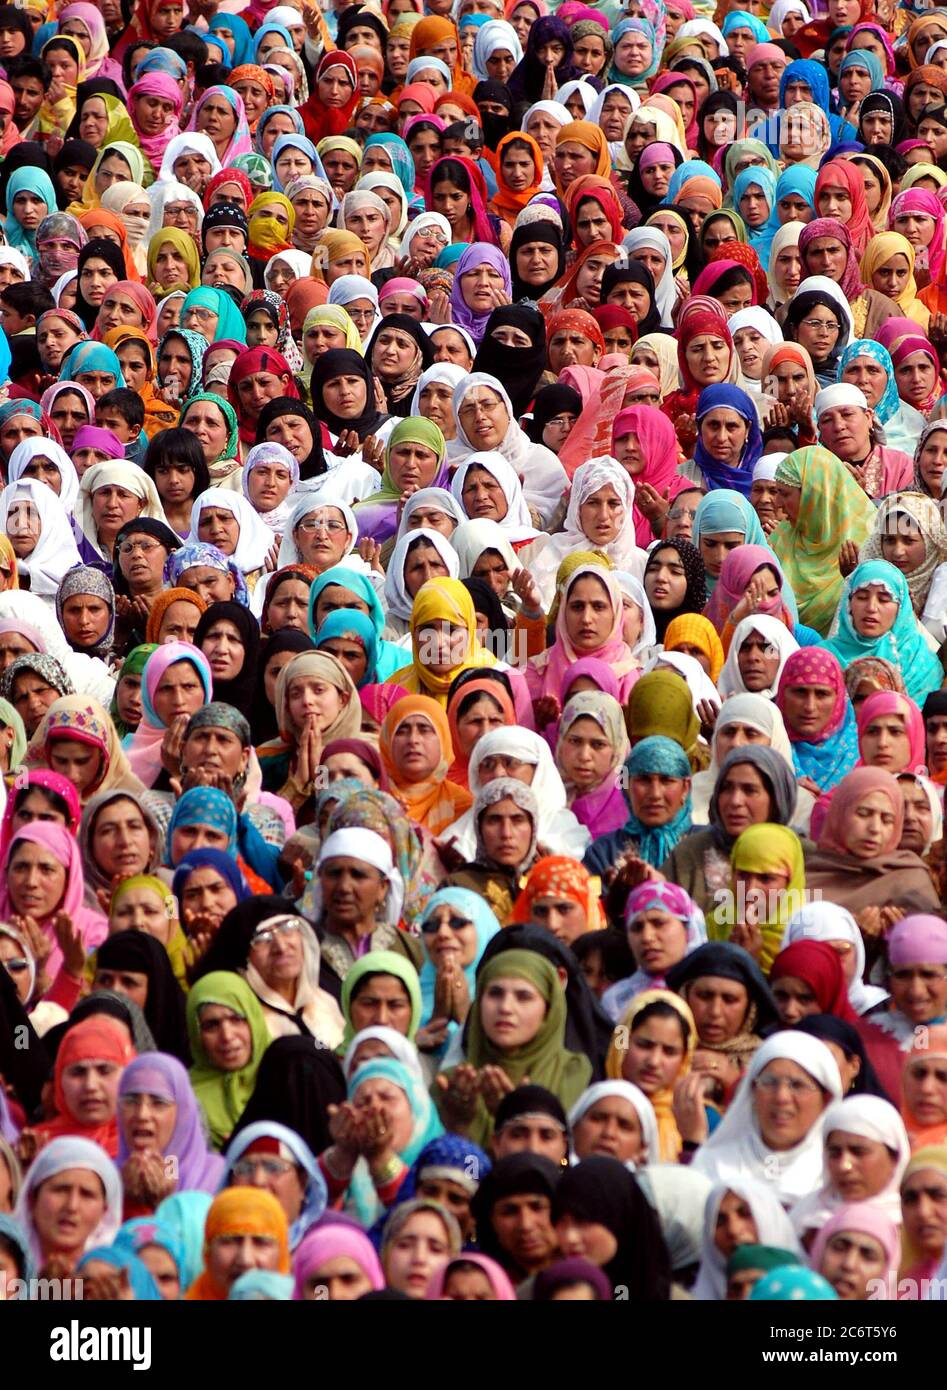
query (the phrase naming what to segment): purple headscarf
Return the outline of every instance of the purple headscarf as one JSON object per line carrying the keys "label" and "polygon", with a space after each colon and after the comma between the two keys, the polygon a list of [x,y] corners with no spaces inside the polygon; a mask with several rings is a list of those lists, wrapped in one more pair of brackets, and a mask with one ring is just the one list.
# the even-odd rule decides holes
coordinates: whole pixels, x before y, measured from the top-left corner
{"label": "purple headscarf", "polygon": [[[147,1052],[140,1055],[126,1066],[119,1085],[119,1098],[135,1092],[158,1096],[175,1104],[177,1111],[174,1130],[165,1151],[165,1157],[173,1158],[177,1165],[177,1192],[198,1191],[216,1193],[225,1170],[225,1158],[209,1151],[201,1117],[200,1108],[189,1081],[188,1074],[181,1062],[171,1055],[158,1052]],[[124,1134],[120,1127],[118,1165],[122,1166],[130,1155]]]}
{"label": "purple headscarf", "polygon": [[461,280],[465,274],[485,263],[501,274],[506,295],[511,303],[512,287],[509,261],[498,247],[486,243],[476,242],[468,246],[461,256],[456,268],[451,295],[452,322],[466,329],[479,345],[485,333],[486,325],[492,310],[488,310],[485,314],[475,314],[463,300]]}

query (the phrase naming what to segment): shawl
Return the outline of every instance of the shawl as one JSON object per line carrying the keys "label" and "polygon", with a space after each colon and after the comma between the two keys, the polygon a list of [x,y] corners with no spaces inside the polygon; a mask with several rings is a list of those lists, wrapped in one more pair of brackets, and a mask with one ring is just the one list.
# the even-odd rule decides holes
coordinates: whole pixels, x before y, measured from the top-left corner
{"label": "shawl", "polygon": [[[379,745],[383,764],[388,775],[390,788],[414,823],[423,826],[436,837],[472,805],[473,797],[469,791],[448,779],[447,774],[454,758],[450,729],[444,707],[426,695],[413,695],[397,701],[385,718],[379,736]],[[400,775],[393,744],[398,727],[407,717],[424,717],[436,733],[440,747],[440,761],[428,778],[420,782],[410,782]]]}
{"label": "shawl", "polygon": [[245,576],[263,568],[274,542],[273,533],[247,499],[242,494],[225,487],[209,487],[193,502],[191,516],[191,530],[187,544],[196,544],[200,542],[199,531],[201,514],[204,509],[220,509],[232,512],[239,524],[238,538],[231,559]]}
{"label": "shawl", "polygon": [[[186,128],[186,132],[195,132],[199,129],[198,122],[203,106],[212,97],[222,97],[233,109],[235,117],[235,128],[224,151],[219,157],[218,169],[213,169],[212,174],[231,165],[235,156],[252,152],[252,140],[242,99],[237,92],[227,86],[213,86],[204,90],[192,108],[190,119]],[[166,152],[166,158],[170,148],[170,144]]]}
{"label": "shawl", "polygon": [[[119,1086],[119,1105],[122,1096],[134,1093],[143,1093],[175,1103],[176,1117],[173,1133],[166,1147],[169,1154],[174,1156],[177,1166],[177,1189],[181,1191],[201,1191],[213,1193],[217,1189],[224,1171],[224,1162],[222,1158],[209,1152],[202,1122],[200,1109],[185,1068],[177,1058],[160,1052],[142,1053],[125,1068]],[[122,1166],[131,1153],[124,1131],[119,1134],[118,1162]]]}
{"label": "shawl", "polygon": [[118,1122],[114,1113],[105,1123],[88,1126],[82,1125],[69,1109],[63,1088],[63,1077],[67,1068],[79,1062],[92,1059],[104,1061],[123,1067],[135,1057],[135,1049],[118,1021],[104,1016],[94,1016],[77,1023],[67,1031],[57,1052],[54,1079],[55,1118],[37,1124],[36,1129],[44,1141],[67,1136],[82,1137],[100,1145],[111,1158],[115,1158],[119,1148]]}
{"label": "shawl", "polygon": [[863,180],[857,167],[849,159],[837,159],[823,165],[816,180],[815,197],[815,207],[818,216],[821,193],[828,187],[842,188],[852,202],[852,212],[849,219],[844,225],[848,233],[848,240],[857,258],[861,257],[874,233],[871,217],[866,203]]}
{"label": "shawl", "polygon": [[[663,988],[645,988],[636,994],[622,1016],[611,1041],[605,1063],[606,1076],[614,1080],[621,1079],[629,1039],[638,1016],[652,1004],[659,1003],[672,1008],[680,1017],[685,1037],[685,1049],[675,1081],[679,1080],[690,1072],[694,1052],[698,1044],[697,1030],[693,1015],[687,1003],[675,993]],[[682,1150],[682,1140],[673,1112],[673,1087],[666,1087],[652,1092],[648,1097],[657,1123],[658,1152],[648,1154],[649,1165],[679,1163]]]}
{"label": "shawl", "polygon": [[493,268],[500,275],[504,294],[509,298],[512,293],[512,286],[510,266],[506,256],[495,246],[481,242],[476,242],[467,247],[457,263],[451,295],[452,322],[469,331],[478,347],[485,333],[492,309],[484,313],[476,313],[467,304],[463,296],[462,287],[463,276],[485,264]]}
{"label": "shawl", "polygon": [[773,962],[770,973],[770,984],[783,977],[797,978],[809,985],[818,1004],[818,1012],[830,1013],[847,1022],[854,1023],[858,1017],[849,1000],[844,971],[838,954],[827,942],[812,940],[800,940],[782,948]]}
{"label": "shawl", "polygon": [[858,756],[856,721],[837,658],[823,647],[803,647],[790,656],[783,667],[775,699],[776,706],[785,719],[785,692],[788,686],[825,686],[835,690],[835,701],[830,718],[815,740],[806,740],[787,723],[797,775],[810,777],[824,790],[830,789],[855,766]]}
{"label": "shawl", "polygon": [[762,452],[762,439],[759,428],[757,411],[750,397],[738,387],[727,383],[719,383],[704,388],[699,395],[696,418],[699,426],[702,419],[714,409],[727,408],[736,411],[748,425],[747,436],[736,468],[711,457],[699,433],[694,455],[694,460],[710,490],[725,488],[736,491],[748,498],[752,482],[752,471]]}
{"label": "shawl", "polygon": [[[204,976],[190,989],[187,1002],[187,1024],[194,1064],[190,1070],[191,1086],[204,1114],[213,1147],[220,1149],[230,1136],[253,1090],[259,1064],[270,1038],[262,1008],[251,988],[240,976],[228,971],[216,971]],[[201,1034],[200,1011],[204,1005],[223,1005],[249,1022],[251,1037],[251,1055],[247,1063],[237,1071],[223,1072],[211,1063],[204,1048]]]}
{"label": "shawl", "polygon": [[803,1254],[789,1217],[780,1198],[762,1173],[756,1178],[728,1173],[712,1189],[707,1199],[704,1212],[701,1262],[693,1292],[694,1299],[705,1301],[724,1301],[727,1287],[727,1259],[717,1245],[715,1237],[720,1208],[725,1197],[730,1193],[739,1197],[750,1209],[758,1240],[768,1246],[795,1253],[801,1264]]}
{"label": "shawl", "polygon": [[[573,556],[580,561],[559,590],[559,607],[555,622],[555,640],[552,646],[529,662],[525,676],[533,698],[557,693],[569,668],[581,656],[594,657],[610,666],[618,680],[621,702],[625,700],[640,671],[639,664],[622,637],[624,611],[621,589],[616,578],[590,555],[583,560],[581,551]],[[611,603],[613,618],[612,626],[602,646],[590,652],[578,653],[568,634],[566,619],[569,594],[576,583],[585,576],[591,576],[601,584]]]}
{"label": "shawl", "polygon": [[[783,669],[790,656],[800,649],[784,616],[776,617],[762,611],[759,616],[751,615],[741,620],[731,634],[729,652],[717,681],[718,688],[724,699],[748,692],[739,665],[739,656],[745,642],[754,634],[762,638],[779,653],[779,663],[771,685],[754,692],[771,701],[775,696]],[[742,547],[730,554],[735,556]],[[719,583],[714,597],[720,588]]]}
{"label": "shawl", "polygon": [[64,695],[51,705],[31,738],[24,762],[28,767],[43,767],[49,756],[49,744],[58,737],[77,739],[99,750],[102,762],[99,779],[83,793],[86,801],[98,793],[120,788],[133,793],[142,792],[144,788],[126,758],[112,722],[100,704],[88,694]]}
{"label": "shawl", "polygon": [[802,489],[796,523],[780,522],[769,538],[797,601],[800,621],[826,636],[842,595],[843,583],[838,567],[838,555],[843,540],[854,540],[858,545],[866,541],[874,526],[876,509],[861,487],[835,456],[821,446],[811,446],[791,453],[777,465],[777,481]]}
{"label": "shawl", "polygon": [[[928,694],[942,686],[944,675],[940,662],[923,638],[916,619],[906,578],[900,571],[880,558],[861,562],[847,580],[826,647],[836,656],[843,668],[858,658],[875,657],[887,660],[903,673],[907,694],[920,706]],[[898,603],[897,616],[891,629],[879,637],[864,637],[855,630],[850,610],[851,597],[859,588],[880,584]]]}
{"label": "shawl", "polygon": [[728,940],[744,897],[739,880],[740,872],[763,875],[778,872],[787,873],[789,880],[786,889],[766,894],[766,901],[758,907],[759,928],[762,938],[760,964],[765,973],[769,970],[780,948],[789,916],[802,902],[805,889],[805,876],[801,843],[798,836],[786,826],[769,823],[758,823],[743,831],[736,839],[730,852],[732,901],[723,903],[713,911],[708,928],[711,940]]}

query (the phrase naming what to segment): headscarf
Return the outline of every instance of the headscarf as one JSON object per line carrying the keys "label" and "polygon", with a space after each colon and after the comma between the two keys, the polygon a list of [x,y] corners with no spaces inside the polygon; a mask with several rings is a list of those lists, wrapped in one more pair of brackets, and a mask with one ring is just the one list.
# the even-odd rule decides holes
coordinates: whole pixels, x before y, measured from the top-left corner
{"label": "headscarf", "polygon": [[23,478],[6,486],[0,493],[0,525],[7,531],[10,510],[26,503],[32,511],[38,514],[40,533],[30,554],[17,560],[18,573],[29,577],[31,592],[51,600],[68,570],[81,562],[69,517],[61,499],[43,483],[32,479]]}
{"label": "headscarf", "polygon": [[793,759],[798,776],[808,776],[824,790],[831,788],[855,766],[858,755],[856,722],[837,658],[823,647],[804,647],[790,656],[783,668],[775,700],[781,714],[786,715],[784,692],[788,686],[824,686],[835,690],[835,701],[831,716],[816,739],[804,739],[787,723],[786,728],[793,747]]}
{"label": "headscarf", "polygon": [[[252,1092],[260,1061],[270,1039],[262,1007],[247,983],[239,976],[227,971],[217,971],[204,976],[191,987],[187,1003],[187,1022],[194,1064],[190,1072],[191,1085],[207,1122],[212,1144],[218,1149],[228,1139]],[[200,1009],[207,1004],[223,1005],[249,1022],[251,1037],[251,1055],[246,1065],[236,1071],[224,1072],[211,1063],[204,1048],[200,1026]]]}
{"label": "headscarf", "polygon": [[567,671],[579,656],[568,634],[566,616],[569,592],[581,578],[593,578],[601,584],[612,606],[612,626],[601,647],[583,655],[597,658],[610,666],[619,682],[621,700],[625,699],[640,669],[636,660],[622,638],[624,610],[620,587],[613,572],[596,563],[596,555],[580,551],[571,556],[576,565],[559,587],[559,608],[555,622],[555,640],[552,646],[531,661],[527,671],[527,679],[535,699],[541,694],[557,694]]}
{"label": "headscarf", "polygon": [[[188,1301],[217,1301],[225,1299],[228,1291],[216,1283],[207,1265],[207,1254],[214,1240],[221,1237],[255,1235],[268,1237],[277,1243],[277,1265],[279,1273],[286,1275],[290,1269],[287,1219],[283,1207],[269,1191],[251,1187],[238,1186],[226,1188],[215,1197],[207,1215],[204,1233],[204,1269],[185,1294]],[[195,988],[195,992],[206,981],[201,981]]]}
{"label": "headscarf", "polygon": [[452,321],[469,331],[478,345],[484,336],[491,310],[484,314],[477,314],[469,308],[463,298],[461,281],[465,274],[483,264],[489,265],[500,274],[505,295],[509,297],[512,292],[510,266],[506,257],[496,246],[476,241],[464,251],[457,265],[451,295]]}
{"label": "headscarf", "polygon": [[[461,671],[475,667],[495,665],[495,658],[480,645],[476,635],[475,613],[472,598],[459,579],[435,578],[422,585],[415,596],[411,617],[413,663],[395,673],[391,679],[411,693],[427,693],[445,708],[449,688]],[[435,672],[422,662],[419,634],[428,623],[444,621],[467,629],[468,640],[466,653],[458,665],[445,674]]]}
{"label": "headscarf", "polygon": [[[668,989],[652,987],[641,977],[638,989],[623,1012],[610,1045],[605,1065],[606,1075],[616,1081],[620,1080],[630,1037],[640,1013],[656,1002],[670,1008],[679,1016],[685,1041],[684,1050],[676,1081],[689,1073],[694,1052],[698,1044],[697,1030],[691,1010],[684,1000]],[[704,940],[703,915],[677,886],[666,887],[653,883],[640,885],[630,896],[626,917],[628,921],[651,904],[678,915],[685,910],[684,898],[691,905],[692,918],[682,918],[688,930],[689,949],[694,949]],[[666,1087],[651,1093],[649,1099],[656,1121],[657,1143],[648,1155],[649,1166],[664,1163],[678,1163],[682,1149],[682,1141],[673,1112],[673,1087]],[[692,927],[695,912],[700,917],[700,928]],[[644,972],[638,971],[635,978],[644,976]]]}
{"label": "headscarf", "polygon": [[748,424],[747,437],[736,466],[723,463],[711,456],[699,435],[695,449],[694,460],[712,493],[716,489],[732,489],[748,499],[752,481],[752,470],[762,451],[762,439],[759,429],[757,412],[750,397],[738,387],[727,383],[719,383],[703,388],[698,399],[696,418],[699,426],[703,417],[715,409],[726,408],[735,411]]}
{"label": "headscarf", "polygon": [[135,1049],[120,1025],[110,1017],[94,1016],[77,1023],[66,1032],[56,1056],[54,1101],[56,1113],[53,1119],[38,1124],[37,1131],[46,1140],[67,1136],[79,1136],[97,1142],[113,1159],[118,1152],[119,1142],[118,1122],[115,1113],[103,1124],[85,1125],[70,1111],[63,1087],[63,1078],[67,1068],[79,1062],[93,1059],[109,1062],[123,1068],[135,1055]]}
{"label": "headscarf", "polygon": [[[369,362],[358,349],[332,349],[318,357],[312,368],[310,387],[314,411],[319,419],[334,436],[353,428],[361,441],[378,430],[388,417],[376,406],[374,387],[375,381]],[[327,382],[340,375],[360,376],[364,381],[366,388],[366,402],[363,414],[353,419],[346,419],[332,413],[323,399],[323,388]]]}
{"label": "headscarf", "polygon": [[[234,157],[252,151],[252,140],[242,98],[232,88],[224,86],[213,86],[204,90],[193,106],[186,130],[190,133],[198,131],[197,122],[203,106],[212,96],[221,97],[232,107],[235,117],[235,129],[225,150],[219,161],[218,168],[230,166]],[[170,143],[165,153],[166,159],[171,149]],[[219,169],[212,169],[213,174]]]}
{"label": "headscarf", "polygon": [[[826,645],[844,667],[859,657],[872,656],[886,659],[903,672],[908,695],[921,705],[926,695],[941,687],[943,672],[939,661],[924,640],[918,627],[906,578],[899,570],[880,558],[861,562],[847,580],[830,636]],[[850,610],[851,597],[858,589],[873,584],[883,586],[898,604],[898,612],[891,630],[876,638],[863,637],[855,630]]]}
{"label": "headscarf", "polygon": [[111,1241],[117,1233],[122,1217],[122,1185],[118,1169],[99,1143],[84,1137],[55,1137],[41,1149],[28,1170],[13,1213],[14,1219],[27,1234],[31,1256],[37,1267],[42,1266],[44,1254],[33,1218],[33,1208],[38,1190],[46,1181],[67,1170],[80,1169],[95,1174],[101,1182],[105,1199],[105,1205],[102,1217],[87,1239],[85,1249],[89,1250]]}
{"label": "headscarf", "polygon": [[213,681],[210,667],[204,654],[191,643],[173,641],[166,643],[157,648],[146,661],[142,670],[141,696],[142,704],[142,718],[128,747],[128,758],[134,772],[146,786],[152,786],[159,775],[161,768],[161,748],[167,729],[155,710],[153,700],[159,683],[170,666],[181,661],[188,661],[194,668],[203,687],[204,703],[209,703],[213,693]]}
{"label": "headscarf", "polygon": [[[740,1198],[750,1210],[759,1241],[792,1253],[801,1263],[803,1256],[790,1219],[778,1194],[763,1177],[736,1176],[728,1174],[715,1183],[707,1199],[704,1213],[701,1263],[693,1293],[695,1299],[706,1301],[724,1301],[727,1285],[727,1260],[717,1245],[715,1238],[720,1206],[729,1192]],[[741,1246],[738,1250],[745,1250],[753,1247]]]}
{"label": "headscarf", "polygon": [[[173,1102],[176,1107],[175,1126],[166,1149],[176,1159],[178,1172],[176,1187],[180,1190],[216,1191],[224,1168],[223,1159],[208,1151],[200,1110],[185,1069],[177,1058],[161,1052],[142,1053],[125,1068],[119,1087],[119,1097],[142,1092]],[[124,1131],[119,1136],[118,1162],[123,1165],[130,1153]],[[120,935],[139,936],[143,934],[129,932]]]}
{"label": "headscarf", "polygon": [[[424,1085],[399,1062],[390,1057],[376,1057],[360,1066],[350,1080],[348,1092],[350,1099],[354,1099],[362,1085],[371,1080],[381,1079],[393,1084],[405,1094],[413,1116],[412,1132],[407,1144],[398,1154],[402,1162],[410,1167],[427,1144],[442,1133],[442,1127]],[[370,1225],[382,1210],[366,1161],[360,1157],[348,1187],[346,1206],[363,1226]]]}

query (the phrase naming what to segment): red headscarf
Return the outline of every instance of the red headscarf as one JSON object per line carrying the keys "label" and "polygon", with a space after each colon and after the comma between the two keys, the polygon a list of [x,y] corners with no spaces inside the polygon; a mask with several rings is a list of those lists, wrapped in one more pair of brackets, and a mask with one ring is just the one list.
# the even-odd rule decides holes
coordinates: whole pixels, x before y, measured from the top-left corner
{"label": "red headscarf", "polygon": [[[765,304],[768,296],[770,287],[767,274],[760,262],[758,254],[753,247],[735,240],[727,240],[716,247],[708,259],[708,264],[724,259],[740,264],[750,271],[753,276],[756,287],[756,304]],[[692,293],[698,293],[695,287]]]}
{"label": "red headscarf", "polygon": [[855,254],[860,259],[875,231],[865,197],[863,180],[858,168],[850,160],[838,159],[830,162],[822,167],[817,176],[814,199],[816,218],[820,216],[819,199],[822,192],[828,187],[841,187],[847,192],[852,204],[852,213],[846,224]]}
{"label": "red headscarf", "polygon": [[685,131],[687,148],[692,150],[697,148],[698,128],[696,116],[700,103],[695,83],[685,73],[671,71],[663,73],[652,82],[650,89],[651,95],[662,93],[666,93],[669,87],[684,84],[691,86],[694,99],[694,113]]}
{"label": "red headscarf", "polygon": [[210,209],[212,196],[218,187],[235,184],[239,186],[244,196],[244,210],[247,211],[254,195],[248,176],[241,170],[230,167],[221,170],[211,178],[206,187],[204,198],[204,208],[205,212]]}
{"label": "red headscarf", "polygon": [[101,1125],[84,1126],[69,1110],[63,1088],[63,1077],[67,1068],[81,1061],[107,1061],[123,1067],[136,1056],[136,1050],[128,1038],[126,1031],[118,1020],[104,1015],[93,1015],[68,1029],[58,1050],[55,1067],[54,1096],[56,1116],[35,1126],[44,1140],[67,1136],[76,1136],[89,1139],[98,1144],[113,1158],[117,1156],[119,1135],[116,1115]]}
{"label": "red headscarf", "polygon": [[560,330],[575,329],[591,340],[602,354],[606,350],[602,330],[591,314],[583,310],[572,308],[567,308],[552,314],[547,323],[547,345],[555,334]]}
{"label": "red headscarf", "polygon": [[771,968],[770,983],[774,984],[779,978],[794,977],[809,985],[819,1005],[818,1012],[832,1015],[853,1024],[858,1018],[851,1005],[840,956],[827,942],[806,939],[795,942],[778,953]]}
{"label": "red headscarf", "polygon": [[[111,285],[106,293],[106,297],[114,291],[120,291],[132,299],[143,315],[142,328],[153,348],[157,345],[156,324],[158,308],[154,298],[139,281],[124,280]],[[97,318],[91,336],[95,341],[102,341],[103,336],[99,329]]]}
{"label": "red headscarf", "polygon": [[621,247],[609,241],[602,240],[591,243],[582,250],[560,284],[558,293],[551,291],[549,302],[541,301],[540,306],[545,314],[556,313],[578,296],[577,281],[579,272],[590,258],[600,256],[609,256],[613,262],[622,255]]}
{"label": "red headscarf", "polygon": [[436,173],[447,157],[454,163],[459,163],[467,173],[470,186],[470,212],[473,218],[474,230],[473,240],[490,245],[498,245],[497,239],[487,213],[488,192],[486,182],[482,172],[476,163],[464,156],[443,156],[434,161],[429,171],[425,184],[424,192],[425,206],[429,209],[434,208],[432,189]]}
{"label": "red headscarf", "polygon": [[563,199],[574,229],[580,202],[590,198],[599,204],[609,221],[614,242],[620,243],[624,235],[624,230],[622,222],[623,214],[615,189],[608,179],[595,175],[583,175],[576,179],[570,186]]}
{"label": "red headscarf", "polygon": [[257,418],[247,416],[239,397],[237,387],[242,380],[258,372],[268,372],[281,377],[288,376],[288,384],[283,387],[284,398],[300,399],[299,392],[288,363],[280,353],[269,347],[256,347],[242,352],[234,361],[228,383],[228,400],[238,416],[240,440],[250,445],[255,442]]}
{"label": "red headscarf", "polygon": [[[308,138],[315,143],[327,136],[340,134],[349,128],[359,97],[357,65],[351,55],[343,50],[332,50],[325,53],[317,68],[310,95],[306,103],[298,109]],[[342,108],[327,108],[318,98],[318,82],[332,67],[340,67],[346,70],[352,82],[352,94]]]}

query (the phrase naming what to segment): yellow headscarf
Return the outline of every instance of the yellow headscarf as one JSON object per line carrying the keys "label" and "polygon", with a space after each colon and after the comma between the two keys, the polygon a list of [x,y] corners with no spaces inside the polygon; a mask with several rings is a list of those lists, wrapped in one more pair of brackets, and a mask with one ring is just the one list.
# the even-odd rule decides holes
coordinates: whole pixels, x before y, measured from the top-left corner
{"label": "yellow headscarf", "polygon": [[[676,1080],[682,1079],[689,1072],[698,1039],[696,1023],[688,1005],[680,996],[666,989],[649,989],[637,994],[614,1031],[605,1062],[605,1076],[612,1081],[624,1079],[622,1069],[635,1019],[650,1004],[661,1003],[671,1007],[682,1019],[686,1038],[684,1054]],[[654,1092],[649,1098],[657,1119],[660,1148],[660,1161],[664,1163],[677,1163],[682,1149],[682,1141],[673,1112],[673,1087]]]}
{"label": "yellow headscarf", "polygon": [[922,325],[926,331],[929,321],[929,311],[917,298],[917,288],[914,272],[916,258],[914,248],[902,234],[892,231],[879,232],[871,238],[861,259],[860,272],[864,284],[871,287],[873,274],[897,254],[906,255],[909,265],[909,274],[904,286],[895,301],[905,315]]}
{"label": "yellow headscarf", "polygon": [[[266,191],[254,198],[248,210],[249,228],[249,242],[257,250],[272,255],[291,246],[291,238],[295,223],[295,210],[284,194],[274,191]],[[266,210],[277,205],[288,215],[288,226],[284,226]]]}
{"label": "yellow headscarf", "polygon": [[38,132],[46,135],[55,134],[65,138],[66,131],[76,112],[77,87],[85,78],[85,55],[78,38],[71,35],[58,34],[51,37],[43,46],[40,56],[45,60],[47,49],[54,43],[60,48],[64,42],[68,44],[76,58],[78,73],[76,85],[64,84],[65,95],[57,101],[51,102],[47,93],[40,108],[38,116]]}
{"label": "yellow headscarf", "polygon": [[[432,579],[423,584],[415,596],[410,620],[413,658],[412,664],[396,672],[389,678],[391,684],[401,686],[411,693],[428,694],[446,709],[447,693],[451,684],[462,671],[472,668],[497,665],[496,658],[479,644],[476,634],[476,617],[472,597],[461,581],[444,577]],[[457,665],[444,674],[436,673],[423,663],[419,633],[434,622],[444,622],[467,629],[466,653]]]}
{"label": "yellow headscarf", "polygon": [[[902,1190],[905,1181],[914,1174],[924,1170],[933,1170],[947,1176],[947,1145],[925,1145],[914,1152],[901,1178]],[[902,1232],[901,1264],[900,1268],[903,1275],[908,1275],[923,1261],[923,1257],[911,1241],[906,1228]]]}
{"label": "yellow headscarf", "polygon": [[138,874],[123,880],[113,889],[109,904],[109,914],[110,922],[115,908],[123,896],[130,891],[144,889],[152,892],[164,905],[168,921],[175,924],[165,948],[174,974],[184,993],[188,991],[187,968],[194,956],[178,920],[178,903],[168,885],[154,875]]}
{"label": "yellow headscarf", "polygon": [[901,181],[899,191],[904,191],[914,186],[923,178],[932,179],[940,189],[947,184],[947,174],[935,165],[928,162],[921,162],[910,167]]}
{"label": "yellow headscarf", "polygon": [[764,823],[751,826],[738,836],[731,853],[731,891],[734,901],[721,904],[712,914],[707,923],[709,940],[728,941],[740,904],[737,895],[737,874],[741,872],[760,874],[782,872],[790,874],[787,888],[767,904],[765,919],[759,924],[763,942],[758,963],[766,975],[781,948],[786,925],[792,913],[802,906],[805,887],[805,873],[802,847],[798,836],[786,826]]}
{"label": "yellow headscarf", "polygon": [[364,266],[362,271],[352,271],[368,277],[371,266],[371,256],[363,241],[353,233],[346,230],[327,229],[319,233],[315,241],[311,271],[312,277],[326,282],[325,270],[330,265],[344,256],[360,252],[364,258]]}
{"label": "yellow headscarf", "polygon": [[107,155],[117,153],[127,162],[131,173],[130,181],[147,188],[155,179],[152,167],[139,148],[129,120],[127,133],[110,140],[101,147],[88,177],[84,183],[80,201],[69,205],[67,209],[69,214],[76,216],[101,206],[100,199],[95,187],[95,180],[100,164]]}
{"label": "yellow headscarf", "polygon": [[345,348],[356,351],[361,355],[365,354],[359,332],[351,318],[342,306],[331,304],[324,304],[312,308],[306,315],[303,325],[301,341],[304,365],[300,374],[308,387],[314,364],[307,353],[305,342],[307,332],[313,327],[328,325],[337,328],[345,333]]}
{"label": "yellow headscarf", "polygon": [[724,663],[724,653],[720,639],[712,623],[700,614],[688,613],[680,615],[673,619],[666,629],[663,646],[666,651],[679,650],[682,644],[697,647],[710,661],[710,679],[715,684]]}
{"label": "yellow headscarf", "polygon": [[[154,234],[149,242],[147,256],[148,289],[156,298],[165,296],[179,289],[189,290],[197,288],[200,283],[200,262],[196,245],[192,237],[179,228],[171,227],[164,227]],[[171,286],[167,289],[159,289],[155,281],[157,256],[162,246],[169,243],[184,256],[188,275],[187,281]]]}
{"label": "yellow headscarf", "polygon": [[185,1294],[186,1301],[215,1301],[227,1299],[228,1291],[217,1284],[205,1266],[212,1241],[217,1237],[232,1235],[254,1235],[270,1237],[276,1241],[278,1248],[278,1272],[285,1274],[289,1272],[290,1262],[287,1219],[283,1207],[270,1192],[252,1187],[237,1186],[226,1188],[216,1196],[207,1213],[204,1231],[204,1250],[205,1268]]}

